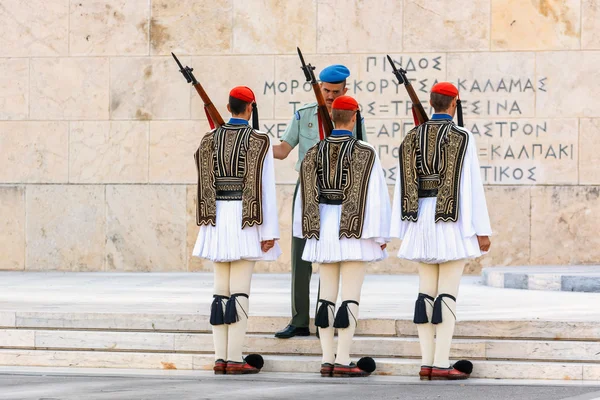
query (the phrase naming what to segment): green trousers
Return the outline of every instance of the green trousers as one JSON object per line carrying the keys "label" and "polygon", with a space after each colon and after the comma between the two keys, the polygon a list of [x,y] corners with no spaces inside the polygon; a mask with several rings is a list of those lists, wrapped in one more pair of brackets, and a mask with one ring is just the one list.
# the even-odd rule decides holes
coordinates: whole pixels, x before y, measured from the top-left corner
{"label": "green trousers", "polygon": [[[292,280],[291,285],[292,299],[291,303],[292,307],[292,319],[290,324],[296,327],[308,327],[310,318],[309,312],[310,306],[310,282],[312,274],[312,263],[302,260],[302,256],[306,242],[305,239],[292,236],[291,255],[291,260]],[[292,220],[296,197],[299,186],[299,181],[295,188],[292,212]]]}

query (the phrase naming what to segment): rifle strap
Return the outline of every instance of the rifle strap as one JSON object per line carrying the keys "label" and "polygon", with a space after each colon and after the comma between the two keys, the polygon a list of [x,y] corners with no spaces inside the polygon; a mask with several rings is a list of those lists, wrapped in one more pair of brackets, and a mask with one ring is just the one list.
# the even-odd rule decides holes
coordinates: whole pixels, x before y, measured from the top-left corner
{"label": "rifle strap", "polygon": [[323,140],[324,138],[324,132],[322,120],[321,115],[319,112],[317,115],[318,116],[318,120],[319,134],[320,140]]}
{"label": "rifle strap", "polygon": [[415,126],[419,126],[419,121],[418,119],[416,110],[414,104],[411,109],[412,111],[413,118],[415,125]]}
{"label": "rifle strap", "polygon": [[208,110],[205,106],[204,108],[208,121],[209,125],[211,130],[215,129],[215,125],[214,122],[209,114]]}

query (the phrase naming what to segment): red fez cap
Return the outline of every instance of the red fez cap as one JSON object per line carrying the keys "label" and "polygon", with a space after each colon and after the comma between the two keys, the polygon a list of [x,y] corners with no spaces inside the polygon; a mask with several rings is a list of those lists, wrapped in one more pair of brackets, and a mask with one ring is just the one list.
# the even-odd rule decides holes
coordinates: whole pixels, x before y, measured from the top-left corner
{"label": "red fez cap", "polygon": [[357,111],[359,108],[357,101],[353,98],[349,96],[343,96],[336,98],[333,102],[332,107],[333,109],[346,110]]}
{"label": "red fez cap", "polygon": [[255,102],[255,96],[253,92],[249,87],[243,86],[237,86],[231,90],[229,95],[234,98],[244,101],[248,103]]}
{"label": "red fez cap", "polygon": [[432,87],[432,93],[435,93],[440,94],[451,97],[456,97],[459,93],[457,88],[452,84],[448,82],[439,82]]}

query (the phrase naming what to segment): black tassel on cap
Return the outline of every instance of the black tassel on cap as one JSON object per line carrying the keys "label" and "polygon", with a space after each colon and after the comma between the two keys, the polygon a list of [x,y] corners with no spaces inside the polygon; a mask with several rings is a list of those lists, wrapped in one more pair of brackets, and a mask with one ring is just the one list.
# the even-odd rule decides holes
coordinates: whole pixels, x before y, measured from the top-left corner
{"label": "black tassel on cap", "polygon": [[463,114],[461,100],[459,99],[457,99],[457,118],[458,126],[463,127],[464,127]]}
{"label": "black tassel on cap", "polygon": [[457,299],[453,296],[448,294],[439,294],[435,301],[434,306],[432,318],[432,324],[438,324],[443,322],[442,315],[442,308],[443,298],[446,297],[453,300],[455,303]]}
{"label": "black tassel on cap", "polygon": [[[335,328],[348,328],[350,324],[349,321],[349,312],[351,313],[348,307],[348,304],[351,303],[358,305],[360,304],[353,300],[347,300],[342,302],[341,306],[339,307],[335,318],[334,325]],[[353,318],[357,321],[353,314]]]}
{"label": "black tassel on cap", "polygon": [[256,102],[253,102],[252,105],[252,121],[253,129],[258,130],[259,130],[260,126],[259,124],[259,120],[257,106]]}
{"label": "black tassel on cap", "polygon": [[322,328],[329,328],[329,307],[335,307],[335,303],[322,299],[317,300],[322,303],[321,304],[318,309],[317,313],[315,317],[315,326]]}
{"label": "black tassel on cap", "polygon": [[356,124],[356,131],[357,139],[363,141],[364,141],[362,129],[362,119],[361,115],[360,110],[357,111]]}
{"label": "black tassel on cap", "polygon": [[419,293],[418,298],[415,303],[415,309],[413,322],[416,324],[424,324],[429,322],[426,310],[426,300],[433,302],[434,298],[433,297],[423,293]]}
{"label": "black tassel on cap", "polygon": [[[237,322],[240,320],[238,315],[236,303],[239,304],[236,298],[241,296],[248,298],[249,296],[243,293],[235,293],[237,294],[232,294],[226,304],[226,307],[224,320],[225,324],[232,324]],[[240,307],[246,316],[246,318],[248,317],[245,310],[240,306]]]}
{"label": "black tassel on cap", "polygon": [[213,295],[213,301],[211,305],[210,324],[215,326],[222,325],[225,323],[224,319],[223,300],[229,299],[229,297],[220,295]]}

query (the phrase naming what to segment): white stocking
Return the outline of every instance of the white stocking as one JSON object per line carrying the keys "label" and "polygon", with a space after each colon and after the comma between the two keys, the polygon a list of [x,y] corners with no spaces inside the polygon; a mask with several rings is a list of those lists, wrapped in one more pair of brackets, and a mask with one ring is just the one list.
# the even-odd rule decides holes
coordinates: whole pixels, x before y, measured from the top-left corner
{"label": "white stocking", "polygon": [[[434,354],[436,346],[434,341],[435,335],[435,326],[431,324],[433,309],[433,302],[427,299],[425,301],[427,317],[429,322],[422,324],[417,324],[418,333],[420,344],[422,359],[421,365],[426,366],[433,366]],[[419,275],[419,292],[430,296],[435,299],[438,289],[438,275],[439,271],[438,264],[431,264],[419,263],[418,269]]]}
{"label": "white stocking", "polygon": [[[227,263],[214,263],[214,294],[229,297],[230,263],[226,262]],[[214,347],[215,349],[215,360],[221,359],[227,361],[228,326],[224,324],[222,325],[213,325],[212,327]],[[223,301],[223,308],[222,312],[224,313],[225,309],[225,301]]]}
{"label": "white stocking", "polygon": [[[338,295],[340,274],[340,263],[319,264],[320,284],[320,299],[326,300],[335,304]],[[334,307],[328,307],[329,328],[319,328],[320,341],[323,354],[322,363],[329,363],[333,364],[335,359],[334,336]]]}
{"label": "white stocking", "polygon": [[[237,314],[240,321],[229,324],[228,345],[228,361],[242,362],[242,350],[246,333],[248,320],[247,316],[249,312],[249,298],[242,296],[235,296]],[[231,263],[230,281],[229,285],[231,294],[242,293],[249,296],[251,283],[252,274],[255,262],[254,261],[241,260],[232,262]]]}
{"label": "white stocking", "polygon": [[[342,290],[342,302],[350,300],[360,303],[360,296],[366,270],[366,262],[341,262],[341,268]],[[335,364],[350,365],[350,352],[354,334],[356,329],[358,317],[359,305],[352,303],[347,303],[349,326],[346,328],[338,328],[338,341],[337,354]]]}
{"label": "white stocking", "polygon": [[[441,306],[442,312],[442,322],[436,325],[436,339],[435,356],[433,366],[440,368],[447,368],[450,366],[449,359],[450,349],[456,321],[456,302],[447,297],[443,297]],[[438,295],[447,294],[457,298],[459,286],[465,263],[464,259],[440,264],[439,268]]]}

